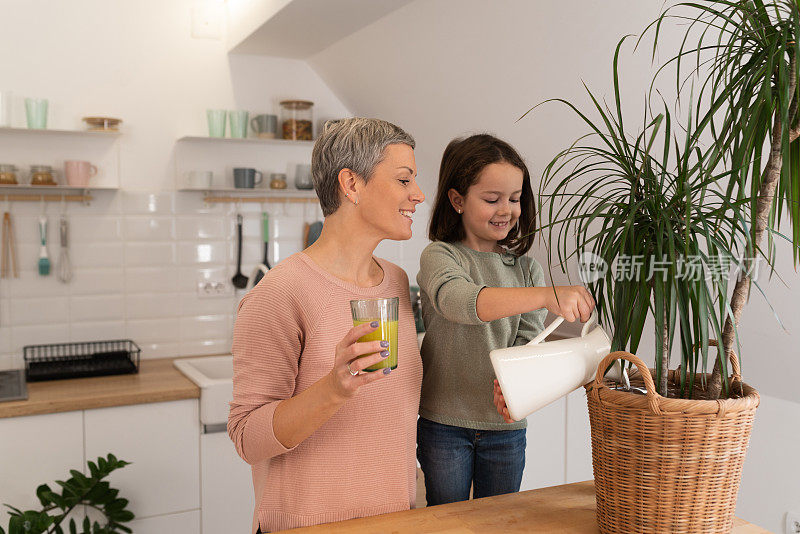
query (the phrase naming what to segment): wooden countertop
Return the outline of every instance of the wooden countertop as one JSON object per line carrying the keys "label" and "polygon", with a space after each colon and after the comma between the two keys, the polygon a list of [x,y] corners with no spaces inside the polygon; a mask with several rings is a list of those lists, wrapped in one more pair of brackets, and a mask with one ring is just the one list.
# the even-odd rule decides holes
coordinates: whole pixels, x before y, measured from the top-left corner
{"label": "wooden countertop", "polygon": [[174,358],[141,360],[139,373],[134,374],[27,383],[28,399],[23,401],[0,402],[0,418],[52,413],[108,407],[198,398],[201,394],[198,387],[173,366]]}
{"label": "wooden countertop", "polygon": [[[593,481],[577,483],[418,509],[285,531],[293,533],[366,534],[385,533],[400,534],[404,533],[415,534],[435,533],[440,534],[542,533],[580,534],[599,533],[595,515],[595,497]],[[768,531],[736,518],[731,534],[769,534]]]}

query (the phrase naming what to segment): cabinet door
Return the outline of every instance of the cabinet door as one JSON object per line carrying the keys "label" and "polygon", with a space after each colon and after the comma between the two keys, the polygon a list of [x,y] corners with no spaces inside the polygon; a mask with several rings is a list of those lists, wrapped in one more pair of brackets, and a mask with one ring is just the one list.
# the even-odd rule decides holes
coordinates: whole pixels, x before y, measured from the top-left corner
{"label": "cabinet door", "polygon": [[232,442],[225,431],[201,435],[202,520],[203,533],[250,534],[254,509],[254,494],[250,466],[239,457]]}
{"label": "cabinet door", "polygon": [[[64,480],[70,477],[69,470],[73,468],[85,473],[83,449],[83,413],[79,411],[61,413],[7,418],[0,419],[0,504],[7,503],[20,509],[37,509],[41,506],[34,491],[41,484],[46,483],[59,493],[61,488],[54,483],[55,479]],[[8,522],[7,508],[0,505],[0,525],[6,526]]]}
{"label": "cabinet door", "polygon": [[87,460],[112,453],[119,458],[133,463],[110,475],[111,486],[120,489],[120,495],[130,500],[129,509],[140,518],[199,509],[199,438],[200,432],[198,403],[196,399],[145,404],[90,410],[85,411],[85,443]]}

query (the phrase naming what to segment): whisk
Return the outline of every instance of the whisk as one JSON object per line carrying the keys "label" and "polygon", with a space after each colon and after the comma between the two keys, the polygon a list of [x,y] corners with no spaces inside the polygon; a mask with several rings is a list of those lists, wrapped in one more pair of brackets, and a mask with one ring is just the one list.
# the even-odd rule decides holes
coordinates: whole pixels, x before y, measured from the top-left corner
{"label": "whisk", "polygon": [[57,278],[63,283],[67,283],[73,278],[73,273],[68,251],[68,243],[67,239],[68,229],[68,224],[66,216],[62,214],[60,218],[59,230],[60,232],[60,253],[58,263],[58,267]]}

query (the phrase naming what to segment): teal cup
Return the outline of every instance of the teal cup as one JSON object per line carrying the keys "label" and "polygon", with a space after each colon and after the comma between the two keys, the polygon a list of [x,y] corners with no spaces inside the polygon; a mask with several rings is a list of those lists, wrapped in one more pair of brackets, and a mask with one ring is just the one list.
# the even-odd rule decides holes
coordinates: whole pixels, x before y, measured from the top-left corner
{"label": "teal cup", "polygon": [[46,129],[47,125],[48,105],[48,99],[25,98],[25,102],[27,125],[29,129]]}
{"label": "teal cup", "polygon": [[248,121],[249,113],[246,111],[229,111],[228,113],[230,124],[230,134],[231,138],[247,138]]}
{"label": "teal cup", "polygon": [[207,115],[209,135],[211,137],[216,137],[220,138],[225,136],[227,117],[227,110],[207,110]]}

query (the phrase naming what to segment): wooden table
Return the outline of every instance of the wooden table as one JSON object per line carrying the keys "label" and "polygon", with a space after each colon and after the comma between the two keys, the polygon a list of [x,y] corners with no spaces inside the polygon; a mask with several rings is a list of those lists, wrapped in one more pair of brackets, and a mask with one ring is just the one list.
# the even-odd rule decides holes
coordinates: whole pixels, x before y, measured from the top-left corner
{"label": "wooden table", "polygon": [[[376,516],[285,531],[293,533],[374,534],[424,534],[428,533],[445,534],[536,533],[582,534],[599,533],[595,516],[595,498],[593,481],[583,482],[528,491]],[[737,518],[731,534],[769,534],[768,531]]]}

